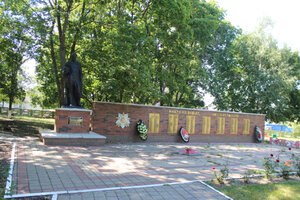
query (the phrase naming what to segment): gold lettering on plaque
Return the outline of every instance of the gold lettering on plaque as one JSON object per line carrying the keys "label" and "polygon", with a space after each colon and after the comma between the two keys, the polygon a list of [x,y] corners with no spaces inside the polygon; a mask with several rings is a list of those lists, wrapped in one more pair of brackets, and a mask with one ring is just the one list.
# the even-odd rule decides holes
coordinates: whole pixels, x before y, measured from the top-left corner
{"label": "gold lettering on plaque", "polygon": [[195,132],[195,116],[186,116],[186,129],[189,134],[194,134]]}
{"label": "gold lettering on plaque", "polygon": [[249,134],[250,130],[250,119],[245,119],[242,121],[244,121],[243,125],[244,124],[243,130],[243,134]]}
{"label": "gold lettering on plaque", "polygon": [[217,120],[217,134],[224,134],[225,130],[225,118],[223,117],[218,117]]}
{"label": "gold lettering on plaque", "polygon": [[159,113],[149,113],[149,133],[159,133],[160,115]]}
{"label": "gold lettering on plaque", "polygon": [[231,125],[230,134],[237,134],[238,130],[238,118],[232,118],[231,121]]}
{"label": "gold lettering on plaque", "polygon": [[207,116],[203,117],[202,132],[202,134],[210,134],[211,124],[211,117],[205,117]]}
{"label": "gold lettering on plaque", "polygon": [[170,114],[169,113],[168,128],[168,133],[177,133],[178,129],[178,115]]}

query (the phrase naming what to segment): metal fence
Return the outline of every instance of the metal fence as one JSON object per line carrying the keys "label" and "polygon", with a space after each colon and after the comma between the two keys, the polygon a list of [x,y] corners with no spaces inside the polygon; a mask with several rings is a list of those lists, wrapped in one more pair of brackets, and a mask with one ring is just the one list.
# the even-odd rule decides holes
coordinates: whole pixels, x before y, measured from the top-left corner
{"label": "metal fence", "polygon": [[[56,111],[48,110],[39,110],[27,109],[13,108],[12,111],[12,115],[15,116],[27,116],[39,118],[54,118],[55,112]],[[8,108],[6,107],[0,107],[0,113],[4,115],[7,114],[8,114]]]}

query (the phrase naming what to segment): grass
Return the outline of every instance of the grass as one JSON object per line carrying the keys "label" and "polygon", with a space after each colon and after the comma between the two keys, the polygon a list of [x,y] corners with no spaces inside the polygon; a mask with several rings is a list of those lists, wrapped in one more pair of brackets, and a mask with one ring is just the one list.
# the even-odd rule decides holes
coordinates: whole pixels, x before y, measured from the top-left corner
{"label": "grass", "polygon": [[[284,139],[292,141],[300,141],[300,135],[299,130],[294,130],[294,133],[283,132],[281,131],[265,130],[265,134],[266,132],[271,138],[274,135],[276,135],[278,139]],[[269,137],[265,137],[265,140],[269,140]]]}
{"label": "grass", "polygon": [[260,199],[269,200],[299,200],[300,198],[300,181],[284,181],[286,182],[277,183],[261,184],[257,184],[242,186],[235,185],[233,186],[221,187],[217,188],[217,189],[234,199],[245,200],[262,200]]}
{"label": "grass", "polygon": [[[288,137],[277,137],[277,139],[282,139],[292,141],[300,141],[300,138]],[[270,138],[269,137],[265,137],[264,140],[265,143],[269,143]]]}
{"label": "grass", "polygon": [[283,139],[291,141],[300,141],[300,138],[284,137],[276,137],[279,139]]}
{"label": "grass", "polygon": [[207,162],[217,165],[221,165],[222,164],[215,161],[209,159]]}
{"label": "grass", "polygon": [[54,129],[54,119],[43,118],[39,118],[23,116],[18,116],[14,117],[11,119],[7,119],[5,115],[0,115],[0,131],[5,131],[5,132],[15,136],[24,137],[29,136],[38,137],[39,135],[39,130],[46,129]]}
{"label": "grass", "polygon": [[220,156],[218,157],[223,157],[223,155],[219,153],[210,153],[211,155]]}
{"label": "grass", "polygon": [[[40,118],[25,116],[13,116],[12,119],[14,120],[23,121],[30,122],[39,123],[52,124],[54,123],[54,119],[50,118]],[[0,114],[0,118],[7,118],[7,116],[2,114]]]}
{"label": "grass", "polygon": [[251,170],[253,174],[265,174],[263,169],[253,169]]}

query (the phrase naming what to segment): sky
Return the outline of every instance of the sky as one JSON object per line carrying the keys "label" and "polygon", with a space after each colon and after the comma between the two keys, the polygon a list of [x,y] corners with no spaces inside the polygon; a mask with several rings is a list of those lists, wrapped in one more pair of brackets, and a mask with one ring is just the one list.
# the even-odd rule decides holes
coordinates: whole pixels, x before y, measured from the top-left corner
{"label": "sky", "polygon": [[254,31],[258,26],[259,22],[265,17],[269,17],[274,22],[274,26],[271,32],[272,36],[276,39],[280,48],[282,48],[285,44],[289,47],[291,47],[292,51],[300,51],[300,10],[300,0],[234,0],[215,0],[221,8],[225,9],[227,14],[225,19],[229,21],[236,27],[242,28],[245,33]]}

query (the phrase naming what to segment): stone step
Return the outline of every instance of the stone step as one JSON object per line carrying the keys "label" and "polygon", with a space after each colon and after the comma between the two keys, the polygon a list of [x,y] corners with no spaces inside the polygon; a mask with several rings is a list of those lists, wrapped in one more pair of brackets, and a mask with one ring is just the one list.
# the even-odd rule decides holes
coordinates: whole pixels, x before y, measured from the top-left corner
{"label": "stone step", "polygon": [[68,146],[100,146],[105,144],[106,138],[105,136],[92,132],[91,131],[87,133],[58,133],[53,130],[41,130],[40,133],[40,137],[42,141],[45,145],[56,145],[61,146],[59,145]]}

